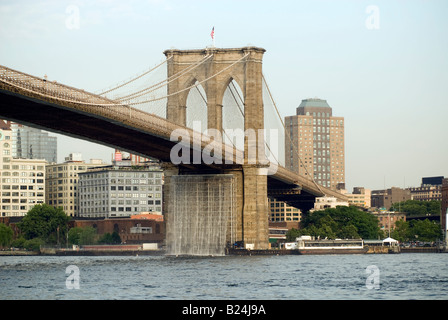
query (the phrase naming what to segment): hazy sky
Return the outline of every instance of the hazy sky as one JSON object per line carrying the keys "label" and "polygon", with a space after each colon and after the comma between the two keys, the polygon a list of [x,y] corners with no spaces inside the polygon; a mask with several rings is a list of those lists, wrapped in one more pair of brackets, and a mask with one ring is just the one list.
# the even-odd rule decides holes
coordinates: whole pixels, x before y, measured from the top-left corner
{"label": "hazy sky", "polygon": [[[115,84],[147,69],[164,59],[163,51],[170,48],[202,48],[211,45],[210,30],[215,26],[216,47],[238,47],[252,45],[265,48],[263,70],[282,116],[293,115],[302,99],[317,97],[328,100],[335,116],[345,116],[346,165],[346,184],[349,191],[355,186],[377,189],[394,186],[419,186],[423,176],[448,176],[448,1],[412,0],[289,1],[237,0],[178,1],[164,0],[132,1],[105,0],[99,1],[39,1],[1,0],[0,5],[0,64],[37,76],[48,75],[48,79],[90,91],[97,91]],[[58,140],[58,157],[60,161],[71,152],[82,152],[84,159],[101,158],[110,162],[112,149],[60,136]]]}

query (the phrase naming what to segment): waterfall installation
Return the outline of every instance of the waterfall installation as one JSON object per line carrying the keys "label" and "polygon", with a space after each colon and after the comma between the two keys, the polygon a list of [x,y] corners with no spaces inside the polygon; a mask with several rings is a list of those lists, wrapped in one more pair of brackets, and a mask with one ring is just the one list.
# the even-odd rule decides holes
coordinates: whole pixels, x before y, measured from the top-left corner
{"label": "waterfall installation", "polygon": [[235,225],[236,199],[234,175],[229,174],[215,175],[180,175],[171,177],[169,212],[167,216],[167,255],[221,256],[225,255],[226,242],[233,243],[236,230]]}

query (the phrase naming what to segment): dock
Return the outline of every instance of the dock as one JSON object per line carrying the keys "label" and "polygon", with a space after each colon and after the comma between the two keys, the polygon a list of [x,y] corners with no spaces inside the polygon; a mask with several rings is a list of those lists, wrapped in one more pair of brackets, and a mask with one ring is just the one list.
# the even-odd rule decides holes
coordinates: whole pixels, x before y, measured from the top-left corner
{"label": "dock", "polygon": [[257,250],[243,249],[233,249],[227,248],[226,251],[226,255],[250,256],[255,255],[294,255],[301,254],[297,251],[299,250],[276,249]]}

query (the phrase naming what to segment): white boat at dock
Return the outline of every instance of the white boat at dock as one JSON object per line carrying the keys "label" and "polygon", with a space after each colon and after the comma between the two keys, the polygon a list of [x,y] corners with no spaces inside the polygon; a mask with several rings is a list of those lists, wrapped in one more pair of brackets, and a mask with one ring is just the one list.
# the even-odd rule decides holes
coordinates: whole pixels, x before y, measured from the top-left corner
{"label": "white boat at dock", "polygon": [[364,246],[364,241],[361,239],[336,239],[332,240],[326,239],[315,239],[309,236],[303,236],[295,239],[297,240],[294,242],[285,243],[285,249],[296,250],[298,254],[308,255],[309,254],[363,254],[367,252],[367,247]]}

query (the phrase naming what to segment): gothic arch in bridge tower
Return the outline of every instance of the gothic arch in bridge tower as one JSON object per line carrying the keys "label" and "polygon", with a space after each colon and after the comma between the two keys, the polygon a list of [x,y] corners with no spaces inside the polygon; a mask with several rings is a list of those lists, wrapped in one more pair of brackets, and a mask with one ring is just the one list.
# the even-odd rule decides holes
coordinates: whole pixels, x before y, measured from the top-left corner
{"label": "gothic arch in bridge tower", "polygon": [[201,128],[202,133],[207,129],[207,95],[204,88],[194,76],[187,84],[186,88],[190,87],[194,85],[194,87],[189,90],[185,91],[185,99],[183,104],[187,107],[185,107],[186,127],[192,128],[199,123]]}
{"label": "gothic arch in bridge tower", "polygon": [[[241,132],[244,132],[244,95],[240,87],[236,81],[231,77],[228,82],[226,86],[222,88],[222,92],[220,92],[220,98],[222,109],[222,127],[223,131],[230,130],[241,130]],[[226,142],[230,142],[229,139],[232,140],[227,134],[223,134],[223,138]],[[236,146],[235,141],[231,142]],[[243,147],[239,149],[243,149]]]}
{"label": "gothic arch in bridge tower", "polygon": [[[221,101],[221,105],[224,97],[225,92],[229,86],[233,83],[237,85],[239,89],[240,89],[243,96],[242,95],[243,102],[245,99],[245,90],[244,81],[241,80],[235,72],[229,72],[228,76],[227,74],[227,79],[225,79],[221,82],[221,86],[218,88],[217,97],[217,102]],[[244,70],[238,70],[238,72],[244,72]],[[234,68],[238,69],[239,68],[235,66]]]}
{"label": "gothic arch in bridge tower", "polygon": [[265,51],[263,48],[249,47],[241,48],[227,49],[211,48],[195,50],[182,50],[172,49],[164,52],[167,58],[172,58],[167,61],[168,78],[175,78],[168,83],[167,119],[182,126],[186,126],[186,101],[189,91],[195,88],[190,88],[196,80],[204,87],[207,103],[207,127],[222,131],[222,110],[224,94],[228,86],[233,80],[241,88],[245,109],[244,129],[264,129],[262,87],[262,57]]}

